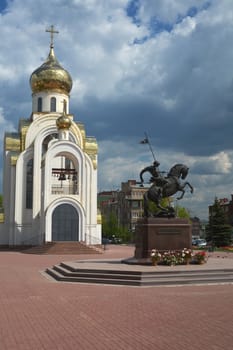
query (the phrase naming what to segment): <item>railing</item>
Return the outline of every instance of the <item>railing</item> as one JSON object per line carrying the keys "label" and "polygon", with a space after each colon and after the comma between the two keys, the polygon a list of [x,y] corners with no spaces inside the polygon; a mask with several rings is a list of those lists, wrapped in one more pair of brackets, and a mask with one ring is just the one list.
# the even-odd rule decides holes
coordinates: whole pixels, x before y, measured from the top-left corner
{"label": "railing", "polygon": [[136,194],[138,195],[132,194],[134,195],[127,195],[126,194],[125,199],[130,200],[137,200],[142,201],[143,199],[143,194]]}
{"label": "railing", "polygon": [[78,188],[77,184],[73,184],[71,185],[52,185],[51,189],[51,193],[57,195],[61,195],[65,194],[67,195],[78,194]]}

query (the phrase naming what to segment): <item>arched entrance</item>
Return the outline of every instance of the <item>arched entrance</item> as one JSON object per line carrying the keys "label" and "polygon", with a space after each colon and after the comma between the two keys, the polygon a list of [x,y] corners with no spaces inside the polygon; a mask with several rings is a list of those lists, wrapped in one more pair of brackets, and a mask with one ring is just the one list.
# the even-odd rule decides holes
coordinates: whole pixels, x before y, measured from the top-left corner
{"label": "arched entrance", "polygon": [[53,212],[52,217],[52,241],[78,241],[79,239],[79,216],[76,210],[72,205],[68,204],[60,204],[62,205],[57,206]]}

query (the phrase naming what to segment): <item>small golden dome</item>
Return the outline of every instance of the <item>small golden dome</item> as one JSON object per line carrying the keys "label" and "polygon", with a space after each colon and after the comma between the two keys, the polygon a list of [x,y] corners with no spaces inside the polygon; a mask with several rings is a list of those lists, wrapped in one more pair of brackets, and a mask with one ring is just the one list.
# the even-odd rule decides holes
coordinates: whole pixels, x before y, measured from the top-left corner
{"label": "small golden dome", "polygon": [[58,129],[60,130],[64,129],[67,130],[69,129],[71,125],[71,121],[69,117],[66,114],[66,109],[67,104],[65,100],[63,101],[64,105],[63,110],[63,114],[59,117],[57,118],[56,123]]}
{"label": "small golden dome", "polygon": [[47,60],[38,68],[31,74],[30,82],[31,88],[33,93],[50,90],[59,92],[64,93],[68,95],[71,90],[72,86],[72,79],[70,75],[59,63],[55,56],[54,51],[52,45],[49,54]]}
{"label": "small golden dome", "polygon": [[69,129],[71,125],[71,121],[69,117],[67,116],[61,115],[63,116],[61,116],[56,120],[56,124],[59,130],[63,129],[67,129],[67,130]]}

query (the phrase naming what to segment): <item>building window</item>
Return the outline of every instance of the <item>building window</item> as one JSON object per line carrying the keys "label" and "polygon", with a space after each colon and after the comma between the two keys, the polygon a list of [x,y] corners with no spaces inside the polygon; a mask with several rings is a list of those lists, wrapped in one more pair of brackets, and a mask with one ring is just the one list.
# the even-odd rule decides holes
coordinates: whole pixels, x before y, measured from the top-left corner
{"label": "building window", "polygon": [[58,139],[58,135],[57,133],[53,133],[49,135],[43,140],[42,149],[42,155],[46,154],[44,153],[47,152],[48,148],[48,145],[51,140]]}
{"label": "building window", "polygon": [[66,169],[70,169],[71,167],[71,160],[67,158],[65,158],[65,167]]}
{"label": "building window", "polygon": [[139,208],[140,206],[140,202],[138,201],[132,201],[131,206],[133,208]]}
{"label": "building window", "polygon": [[26,171],[26,208],[28,209],[32,209],[33,197],[33,159],[32,159],[28,161]]}
{"label": "building window", "polygon": [[42,112],[42,97],[39,97],[38,100],[38,112]]}
{"label": "building window", "polygon": [[56,98],[54,97],[52,97],[50,101],[51,112],[56,112]]}

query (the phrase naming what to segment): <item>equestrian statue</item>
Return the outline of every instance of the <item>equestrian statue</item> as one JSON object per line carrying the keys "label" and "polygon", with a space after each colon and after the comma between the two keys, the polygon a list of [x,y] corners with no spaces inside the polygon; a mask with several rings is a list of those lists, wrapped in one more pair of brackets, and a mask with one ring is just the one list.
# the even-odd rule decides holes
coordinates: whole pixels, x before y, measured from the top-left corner
{"label": "equestrian statue", "polygon": [[[189,169],[186,165],[182,164],[177,164],[172,167],[166,177],[161,173],[158,168],[160,164],[156,159],[153,164],[143,169],[140,173],[141,186],[143,187],[144,180],[142,175],[146,172],[149,172],[151,174],[150,183],[153,183],[148,190],[144,195],[144,216],[147,217],[153,216],[162,217],[174,217],[175,213],[174,208],[170,206],[164,207],[161,204],[161,199],[169,197],[180,191],[181,193],[177,199],[180,200],[184,195],[186,186],[190,187],[190,192],[193,193],[193,188],[191,184],[186,181],[181,183],[180,179],[185,180],[188,174]],[[160,211],[156,214],[151,212],[149,208],[149,201],[154,202]]]}

